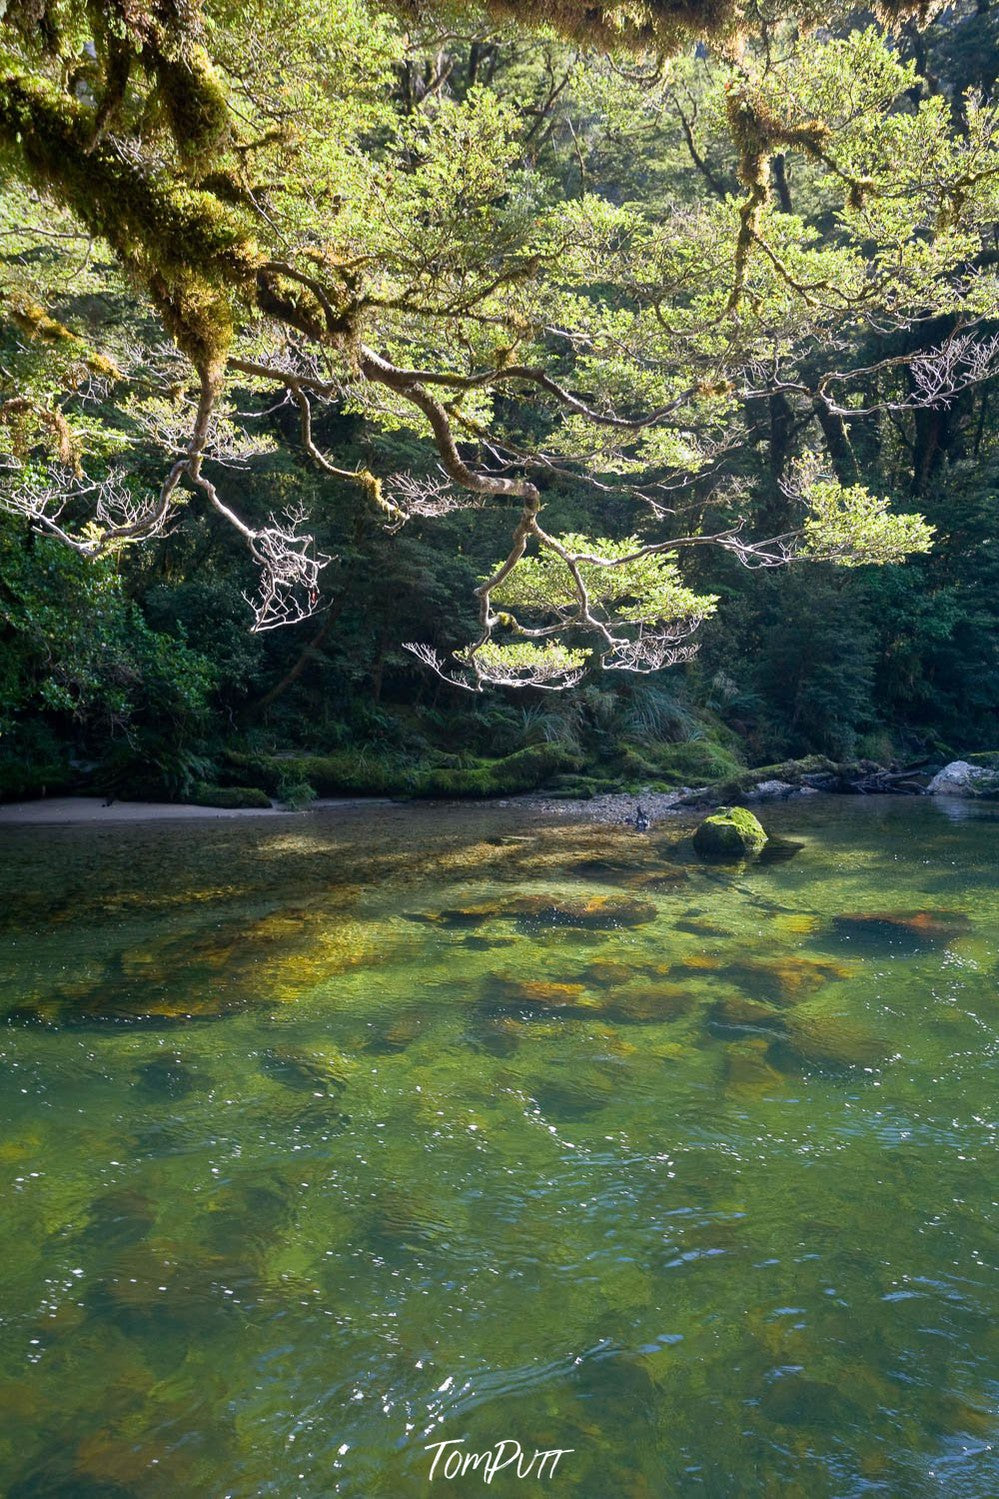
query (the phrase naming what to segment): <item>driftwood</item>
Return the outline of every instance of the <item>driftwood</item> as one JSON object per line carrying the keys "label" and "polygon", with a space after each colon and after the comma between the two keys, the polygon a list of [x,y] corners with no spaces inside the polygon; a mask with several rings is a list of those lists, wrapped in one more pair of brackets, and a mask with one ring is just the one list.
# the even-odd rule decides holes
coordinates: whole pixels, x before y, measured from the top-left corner
{"label": "driftwood", "polygon": [[889,768],[869,760],[843,763],[826,762],[821,768],[801,773],[793,761],[760,769],[760,781],[752,781],[753,772],[747,772],[736,782],[730,779],[691,791],[679,797],[677,806],[696,808],[752,800],[757,786],[769,779],[788,779],[788,797],[804,789],[834,794],[857,795],[887,794],[924,796],[931,772],[929,760],[924,759],[901,768]]}
{"label": "driftwood", "polygon": [[905,794],[924,795],[926,789],[924,784],[915,778],[919,773],[918,768],[910,768],[903,771],[891,771],[882,769],[849,782],[843,789],[854,794]]}
{"label": "driftwood", "polygon": [[892,768],[881,766],[869,761],[862,761],[853,766],[841,766],[837,785],[831,788],[847,794],[890,794],[923,795],[926,789],[926,776],[920,779],[929,762],[926,758],[902,768]]}

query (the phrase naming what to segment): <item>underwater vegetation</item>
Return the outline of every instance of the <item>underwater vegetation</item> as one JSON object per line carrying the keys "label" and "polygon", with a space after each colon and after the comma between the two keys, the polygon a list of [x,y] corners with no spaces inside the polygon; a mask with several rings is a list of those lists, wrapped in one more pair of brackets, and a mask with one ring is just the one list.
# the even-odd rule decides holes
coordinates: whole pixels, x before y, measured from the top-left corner
{"label": "underwater vegetation", "polygon": [[477,1451],[508,1434],[533,1447],[574,1447],[557,1480],[574,1499],[684,1491],[696,1467],[705,1492],[837,1497],[864,1484],[907,1495],[946,1454],[957,1493],[995,1490],[993,1386],[999,1306],[985,1267],[995,1243],[990,1205],[997,1042],[993,824],[979,806],[958,824],[930,806],[816,800],[767,810],[768,833],[798,841],[794,859],[720,866],[695,859],[686,826],[633,830],[526,821],[519,809],[391,809],[358,825],[309,813],[291,834],[229,827],[200,841],[183,828],[117,834],[118,860],[93,870],[87,845],[58,829],[10,837],[0,880],[37,911],[0,955],[7,1023],[0,1036],[6,1333],[0,1353],[0,1489],[12,1495],[160,1497],[230,1491],[394,1499],[426,1493],[425,1441],[460,1435]]}

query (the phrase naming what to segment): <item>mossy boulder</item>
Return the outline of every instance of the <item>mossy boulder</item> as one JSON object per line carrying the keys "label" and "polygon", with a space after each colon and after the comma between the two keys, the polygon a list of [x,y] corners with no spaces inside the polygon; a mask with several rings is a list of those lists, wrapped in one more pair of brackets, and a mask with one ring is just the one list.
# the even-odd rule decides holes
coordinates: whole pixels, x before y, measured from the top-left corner
{"label": "mossy boulder", "polygon": [[983,767],[993,771],[999,771],[999,751],[983,751],[964,755],[965,761],[975,766]]}
{"label": "mossy boulder", "polygon": [[413,769],[400,761],[355,750],[342,750],[328,755],[308,755],[280,756],[229,751],[225,754],[226,779],[248,783],[274,796],[286,794],[289,787],[309,786],[318,796],[333,797],[412,793],[415,778]]}
{"label": "mossy boulder", "polygon": [[227,809],[251,809],[270,810],[272,806],[271,798],[262,790],[256,787],[233,786],[223,787],[200,783],[195,788],[191,801],[194,805]]}
{"label": "mossy boulder", "polygon": [[565,776],[580,771],[582,763],[579,757],[560,744],[529,745],[500,759],[483,760],[470,767],[451,769],[430,768],[420,773],[412,787],[413,794],[420,797],[487,797],[513,795],[539,789],[557,776]]}
{"label": "mossy boulder", "polygon": [[593,776],[573,774],[561,774],[553,777],[548,784],[548,789],[552,795],[560,799],[581,800],[588,800],[602,793],[613,789],[613,782]]}
{"label": "mossy boulder", "polygon": [[768,840],[765,830],[754,814],[742,807],[721,808],[702,822],[694,834],[693,845],[696,853],[703,859],[735,860],[755,856],[764,848]]}
{"label": "mossy boulder", "polygon": [[949,763],[933,777],[927,788],[927,794],[932,795],[995,799],[999,798],[999,769],[986,763],[991,756],[978,756],[976,764],[966,760],[958,760]]}
{"label": "mossy boulder", "polygon": [[441,755],[437,764],[419,765],[398,753],[377,754],[364,749],[345,748],[326,755],[275,756],[231,751],[226,754],[227,776],[248,781],[273,795],[279,795],[281,786],[309,784],[319,796],[332,797],[373,795],[435,798],[504,796],[537,790],[555,778],[580,771],[581,758],[558,743],[527,746],[505,757],[455,765],[455,755]]}

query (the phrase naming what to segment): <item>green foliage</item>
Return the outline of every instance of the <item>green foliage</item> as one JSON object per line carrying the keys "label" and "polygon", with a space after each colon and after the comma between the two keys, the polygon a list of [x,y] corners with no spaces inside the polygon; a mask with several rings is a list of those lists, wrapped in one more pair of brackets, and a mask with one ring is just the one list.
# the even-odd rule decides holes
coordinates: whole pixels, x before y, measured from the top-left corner
{"label": "green foliage", "polygon": [[510,795],[543,787],[556,774],[579,768],[580,758],[559,745],[541,744],[527,747],[500,759],[480,758],[465,766],[419,765],[356,750],[325,756],[277,757],[231,752],[225,757],[234,775],[241,775],[291,805],[296,788],[306,787],[324,797],[399,794],[423,797]]}
{"label": "green foliage", "polygon": [[581,759],[558,744],[541,744],[524,748],[502,759],[483,762],[471,768],[430,770],[420,774],[416,782],[415,791],[418,796],[433,797],[495,796],[512,795],[541,788],[559,774],[578,769],[581,764]]}
{"label": "green foliage", "polygon": [[935,528],[918,515],[891,514],[887,500],[874,498],[863,485],[845,487],[835,479],[818,473],[814,455],[805,455],[799,468],[799,481],[809,510],[804,523],[801,550],[803,555],[847,566],[898,562],[909,556],[930,551]]}
{"label": "green foliage", "polygon": [[54,789],[80,778],[69,765],[68,745],[83,759],[104,757],[100,780],[110,789],[175,798],[188,792],[196,779],[204,779],[205,761],[195,742],[206,726],[216,669],[181,638],[152,630],[123,588],[120,574],[109,561],[93,565],[50,540],[30,537],[21,526],[0,521],[0,661],[0,769],[5,795],[15,795],[34,787]]}
{"label": "green foliage", "polygon": [[71,747],[66,738],[45,722],[36,719],[16,722],[6,730],[0,743],[0,800],[14,800],[73,790],[80,781],[80,772],[71,762]]}
{"label": "green foliage", "polygon": [[295,811],[304,809],[316,799],[317,793],[314,787],[307,781],[294,779],[291,774],[286,773],[279,778],[277,789],[278,800],[291,810]]}
{"label": "green foliage", "polygon": [[[575,790],[735,779],[740,758],[961,750],[998,742],[997,420],[990,383],[969,379],[972,343],[999,310],[992,229],[999,215],[999,113],[966,88],[995,79],[996,32],[988,17],[954,12],[913,42],[826,12],[827,31],[772,29],[763,48],[748,33],[736,67],[721,54],[676,56],[668,72],[612,62],[516,27],[480,37],[474,17],[444,32],[405,26],[379,5],[217,0],[180,10],[193,28],[182,53],[101,21],[102,6],[12,6],[0,23],[0,320],[0,504],[21,486],[59,490],[58,523],[85,540],[99,533],[81,485],[123,467],[129,502],[149,502],[190,432],[198,363],[233,356],[325,373],[333,396],[314,401],[312,437],[341,472],[371,471],[395,504],[401,472],[433,488],[448,463],[449,486],[391,536],[371,490],[339,479],[301,453],[297,415],[268,379],[229,369],[202,467],[251,530],[300,500],[327,556],[318,618],[296,630],[251,637],[244,628],[255,568],[189,475],[175,492],[168,534],[147,551],[123,543],[89,560],[0,518],[0,795],[93,783],[133,794],[190,795],[200,782],[313,787],[320,795],[508,794],[546,784]],[[538,523],[525,557],[488,600],[501,623],[476,657],[490,678],[519,688],[506,703],[416,673],[400,641],[429,641],[443,660],[482,628],[474,588],[507,553],[530,484],[538,489]],[[566,556],[576,563],[593,617],[627,639],[701,624],[702,663],[646,679],[594,668],[606,642],[578,628],[581,599]],[[364,350],[425,376],[468,472],[514,486],[467,510],[432,408],[412,399],[413,377],[382,383]],[[605,37],[611,11],[565,5],[545,13],[562,31]],[[632,44],[670,24],[662,6],[613,12]],[[112,78],[112,30],[130,59],[124,82]],[[786,554],[803,557],[797,569],[740,567]],[[251,757],[253,774],[222,758],[228,747]],[[163,347],[166,328],[189,357]],[[939,396],[911,404],[940,377]]]}
{"label": "green foliage", "polygon": [[272,808],[271,798],[258,788],[248,787],[224,787],[198,782],[193,788],[191,800],[195,805],[225,809],[248,809],[263,810]]}
{"label": "green foliage", "polygon": [[614,701],[614,720],[624,737],[640,742],[679,742],[698,737],[703,731],[703,726],[686,701],[682,684],[676,681],[647,679],[634,685],[628,692],[624,702]]}
{"label": "green foliage", "polygon": [[543,646],[530,641],[517,641],[506,643],[491,640],[481,647],[476,656],[477,663],[494,681],[510,686],[553,683],[558,686],[571,685],[580,679],[587,660],[587,651],[567,646],[560,642],[547,642]]}
{"label": "green foliage", "polygon": [[259,787],[283,801],[297,800],[297,791],[311,791],[310,801],[316,796],[331,797],[362,795],[383,795],[406,787],[408,771],[399,760],[385,759],[368,750],[354,749],[327,755],[289,755],[277,756],[230,751],[225,758],[231,774]]}
{"label": "green foliage", "polygon": [[[641,541],[633,535],[616,541],[609,538],[569,534],[559,537],[560,546],[579,560],[578,573],[592,604],[614,609],[615,618],[627,623],[672,623],[713,614],[717,599],[713,596],[700,596],[683,584],[674,554],[658,553],[640,557]],[[493,601],[502,608],[523,608],[531,612],[550,613],[571,609],[575,599],[572,576],[563,559],[551,551],[528,556],[493,594]]]}
{"label": "green foliage", "polygon": [[172,734],[164,734],[151,726],[131,730],[128,738],[112,744],[96,769],[94,780],[96,788],[119,799],[185,802],[193,800],[197,786],[206,782],[215,772],[214,762],[197,748],[180,743]]}
{"label": "green foliage", "polygon": [[708,740],[697,740],[686,743],[664,746],[656,755],[656,766],[659,779],[692,786],[701,786],[738,772],[739,763],[733,755],[721,746]]}

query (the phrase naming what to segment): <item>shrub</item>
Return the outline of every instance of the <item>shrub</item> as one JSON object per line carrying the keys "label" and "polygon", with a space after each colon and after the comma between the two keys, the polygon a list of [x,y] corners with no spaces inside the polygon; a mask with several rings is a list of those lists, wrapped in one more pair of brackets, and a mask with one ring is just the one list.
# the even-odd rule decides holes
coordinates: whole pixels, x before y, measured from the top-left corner
{"label": "shrub", "polygon": [[673,779],[675,784],[688,784],[701,785],[738,773],[741,768],[739,761],[725,748],[709,740],[699,740],[663,746],[657,756],[659,774],[665,779]]}
{"label": "shrub", "polygon": [[433,768],[420,775],[416,788],[416,795],[448,797],[511,795],[540,788],[557,775],[580,769],[580,758],[560,744],[543,743],[530,746],[497,760],[486,760],[466,769]]}
{"label": "shrub", "polygon": [[316,799],[317,793],[314,787],[305,780],[281,780],[278,786],[278,796],[285,806],[294,811],[303,809]]}
{"label": "shrub", "polygon": [[191,800],[194,805],[231,809],[270,809],[272,805],[271,798],[263,791],[254,787],[221,787],[199,782],[195,787]]}

